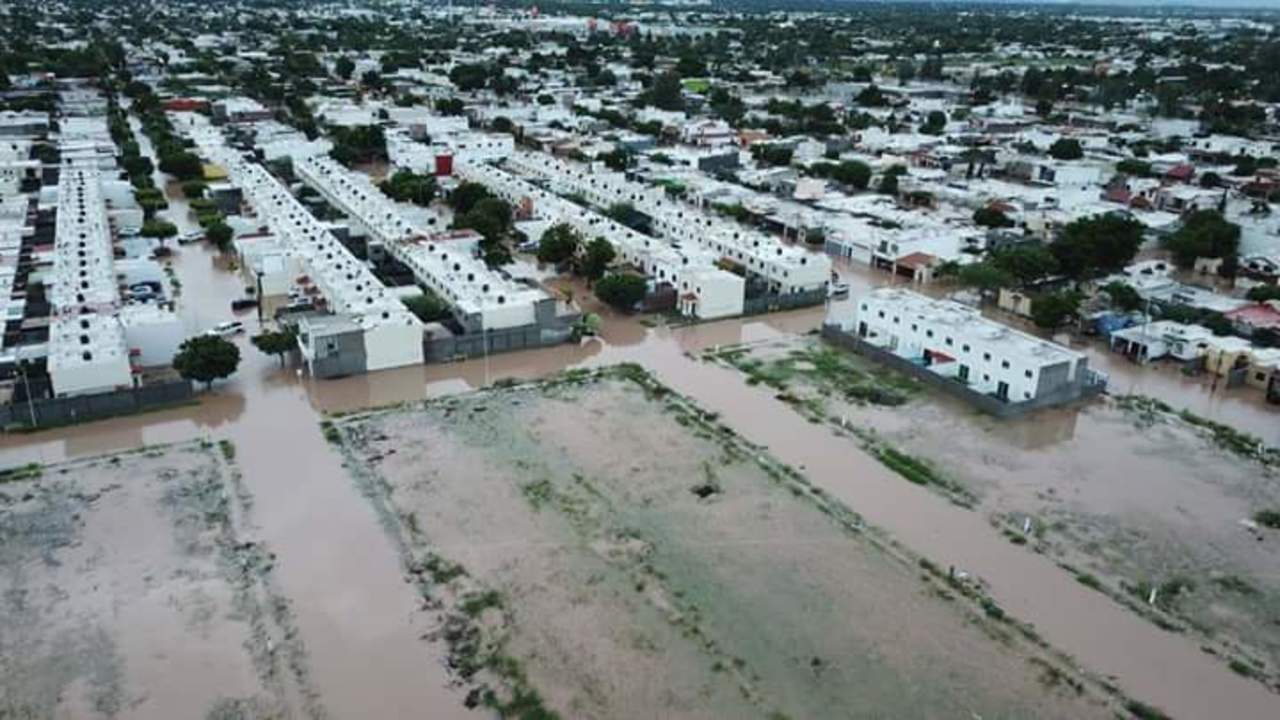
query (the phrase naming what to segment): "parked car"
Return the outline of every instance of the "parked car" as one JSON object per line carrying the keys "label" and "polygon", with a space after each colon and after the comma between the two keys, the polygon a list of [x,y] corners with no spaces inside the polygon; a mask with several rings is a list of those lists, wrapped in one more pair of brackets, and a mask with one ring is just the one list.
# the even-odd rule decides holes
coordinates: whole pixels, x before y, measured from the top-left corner
{"label": "parked car", "polygon": [[206,331],[206,335],[225,337],[229,337],[244,332],[245,328],[243,323],[239,321],[227,321],[216,324],[213,328]]}
{"label": "parked car", "polygon": [[850,288],[848,283],[831,283],[829,286],[829,298],[834,299],[844,299],[850,296]]}
{"label": "parked car", "polygon": [[204,239],[204,234],[199,231],[189,231],[178,236],[177,241],[181,246],[198,242]]}
{"label": "parked car", "polygon": [[258,300],[254,298],[239,298],[231,301],[231,308],[233,312],[241,311],[257,307],[259,304]]}

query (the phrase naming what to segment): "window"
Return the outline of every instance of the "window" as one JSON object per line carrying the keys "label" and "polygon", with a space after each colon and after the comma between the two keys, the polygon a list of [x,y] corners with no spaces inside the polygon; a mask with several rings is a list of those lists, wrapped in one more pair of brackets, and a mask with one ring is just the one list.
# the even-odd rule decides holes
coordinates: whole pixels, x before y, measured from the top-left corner
{"label": "window", "polygon": [[962,344],[962,351],[966,353],[970,352],[970,347],[968,344],[964,344],[963,346]]}
{"label": "window", "polygon": [[983,352],[983,360],[986,361],[990,361],[991,357],[990,353]]}
{"label": "window", "polygon": [[1024,399],[1030,399],[1031,397],[1031,393],[1029,392],[1024,392]]}
{"label": "window", "polygon": [[1032,378],[1033,374],[1032,370],[1026,370],[1023,375],[1027,378]]}
{"label": "window", "polygon": [[1009,369],[1010,365],[1009,361],[1006,360],[1001,362],[1001,367],[1004,369]]}
{"label": "window", "polygon": [[952,338],[948,337],[946,338],[945,339],[945,344],[948,346],[952,346],[953,343]]}
{"label": "window", "polygon": [[879,311],[878,313],[878,317],[880,318],[884,318],[886,316],[885,315],[884,311]]}
{"label": "window", "polygon": [[900,320],[900,318],[896,316],[893,319],[893,323],[895,324],[899,324]]}
{"label": "window", "polygon": [[911,330],[914,332],[918,330],[918,328],[917,324],[912,324],[911,326]]}
{"label": "window", "polygon": [[926,330],[926,336],[930,338],[934,337],[933,336],[933,331],[931,330]]}

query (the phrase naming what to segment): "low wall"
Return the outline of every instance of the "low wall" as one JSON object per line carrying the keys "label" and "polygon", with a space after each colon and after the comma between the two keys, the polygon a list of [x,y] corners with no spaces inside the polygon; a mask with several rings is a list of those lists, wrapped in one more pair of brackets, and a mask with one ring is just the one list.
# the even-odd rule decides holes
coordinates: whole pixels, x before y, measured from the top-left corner
{"label": "low wall", "polygon": [[194,395],[193,385],[188,381],[180,380],[97,394],[21,402],[0,406],[0,427],[50,427],[132,414],[149,409],[179,404],[191,400]]}
{"label": "low wall", "polygon": [[825,288],[815,290],[781,295],[768,295],[744,300],[743,315],[755,315],[823,304],[827,298],[827,292]]}
{"label": "low wall", "polygon": [[834,344],[869,358],[902,373],[909,375],[947,394],[962,400],[993,416],[1004,419],[1018,417],[1035,410],[1067,403],[1099,394],[1105,390],[1105,385],[1081,382],[1038,397],[1032,400],[1013,403],[1005,402],[993,396],[978,392],[959,382],[939,375],[924,367],[865,341],[853,334],[840,330],[838,326],[823,325],[822,336]]}
{"label": "low wall", "polygon": [[424,339],[424,362],[435,363],[476,358],[494,354],[553,346],[566,342],[571,334],[571,327],[544,327],[536,325],[487,332],[487,337],[479,333]]}

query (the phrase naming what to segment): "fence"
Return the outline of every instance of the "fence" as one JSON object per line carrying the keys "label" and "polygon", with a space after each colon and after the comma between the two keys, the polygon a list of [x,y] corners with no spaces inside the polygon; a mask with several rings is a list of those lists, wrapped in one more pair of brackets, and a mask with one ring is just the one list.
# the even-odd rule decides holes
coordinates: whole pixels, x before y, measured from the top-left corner
{"label": "fence", "polygon": [[493,354],[546,347],[561,344],[568,341],[572,331],[570,326],[560,327],[548,327],[537,325],[476,333],[425,339],[424,344],[424,360],[428,363],[433,363],[464,359],[471,359]]}
{"label": "fence", "polygon": [[822,336],[834,344],[860,354],[960,399],[991,415],[1003,419],[1018,417],[1038,409],[1062,404],[1099,394],[1105,390],[1106,382],[1102,376],[1085,368],[1079,370],[1080,380],[1029,400],[1011,403],[977,391],[956,380],[936,374],[927,368],[867,342],[853,334],[845,332],[833,325],[823,325]]}
{"label": "fence", "polygon": [[786,294],[774,294],[744,299],[743,315],[755,315],[823,304],[827,298],[827,291],[824,287],[819,289]]}
{"label": "fence", "polygon": [[176,380],[98,394],[18,402],[0,406],[0,427],[10,428],[15,427],[36,428],[64,425],[136,413],[145,410],[180,404],[191,400],[194,394],[192,384],[185,380]]}

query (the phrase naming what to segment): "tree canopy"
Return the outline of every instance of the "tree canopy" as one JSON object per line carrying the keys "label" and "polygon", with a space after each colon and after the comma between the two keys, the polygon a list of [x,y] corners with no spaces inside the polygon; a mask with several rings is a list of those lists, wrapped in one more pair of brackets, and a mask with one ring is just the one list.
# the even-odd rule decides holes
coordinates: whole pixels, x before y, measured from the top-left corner
{"label": "tree canopy", "polygon": [[172,364],[175,370],[184,378],[203,383],[208,387],[216,380],[228,377],[235,372],[238,367],[241,357],[239,348],[233,343],[217,335],[200,335],[186,340],[181,344]]}
{"label": "tree canopy", "polygon": [[1188,268],[1193,266],[1197,258],[1221,258],[1226,261],[1223,270],[1232,275],[1235,267],[1241,233],[1241,227],[1225,220],[1217,210],[1200,210],[1188,215],[1179,229],[1165,240],[1164,244],[1173,254],[1173,259],[1179,267]]}
{"label": "tree canopy", "polygon": [[1117,214],[1103,214],[1080,219],[1068,224],[1049,246],[1049,250],[1058,262],[1060,272],[1076,280],[1102,275],[1118,271],[1131,262],[1143,242],[1144,226],[1135,219]]}

